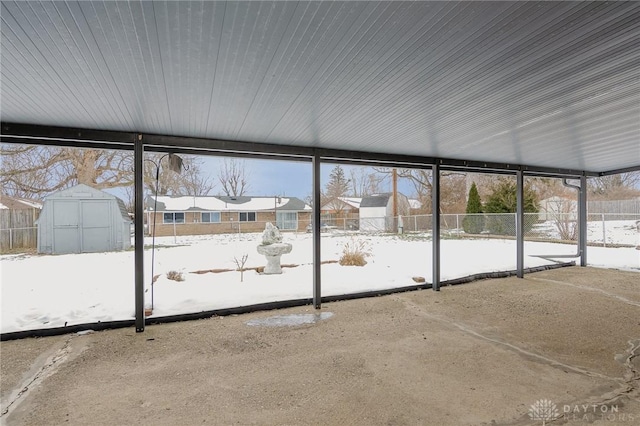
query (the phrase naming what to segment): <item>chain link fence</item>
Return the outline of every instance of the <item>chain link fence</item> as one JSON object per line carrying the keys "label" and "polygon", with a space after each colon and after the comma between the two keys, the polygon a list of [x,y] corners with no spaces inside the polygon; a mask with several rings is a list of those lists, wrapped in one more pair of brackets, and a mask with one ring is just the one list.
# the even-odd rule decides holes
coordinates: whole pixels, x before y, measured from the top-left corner
{"label": "chain link fence", "polygon": [[[516,235],[516,213],[506,213],[502,214],[440,214],[441,238],[499,238],[514,239]],[[325,217],[321,219],[321,232],[344,233],[423,233],[430,236],[432,229],[432,214],[394,217],[373,217],[365,218],[351,217],[337,218]],[[587,219],[587,243],[593,245],[601,245],[605,247],[633,247],[640,246],[640,214],[590,213]],[[578,222],[576,213],[557,213],[552,216],[546,213],[544,217],[537,213],[526,213],[524,222],[525,240],[532,241],[565,242],[576,242],[578,237]],[[35,249],[37,245],[37,226],[20,228],[0,229],[0,252],[6,253],[21,250]],[[223,232],[215,233],[248,233],[261,232],[267,222],[230,222]],[[312,232],[312,227],[310,219],[299,219],[295,225],[285,226],[285,230],[296,232]],[[188,231],[177,224],[167,236],[175,237],[200,234]]]}
{"label": "chain link fence", "polygon": [[[516,239],[516,213],[489,214],[440,214],[441,238],[497,238]],[[326,217],[322,219],[322,231],[376,233],[423,233],[430,234],[432,230],[432,214],[395,217],[359,218],[355,217],[339,218]],[[640,245],[640,214],[590,213],[587,219],[587,242],[592,245],[636,247]],[[576,213],[552,213],[524,213],[524,240],[533,241],[574,243],[578,238],[578,221]]]}

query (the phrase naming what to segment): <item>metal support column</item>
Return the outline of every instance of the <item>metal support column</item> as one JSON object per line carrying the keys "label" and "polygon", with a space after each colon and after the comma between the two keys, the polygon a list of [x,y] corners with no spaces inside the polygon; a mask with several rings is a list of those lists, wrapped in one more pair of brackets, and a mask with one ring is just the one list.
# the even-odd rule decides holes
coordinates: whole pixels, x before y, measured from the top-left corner
{"label": "metal support column", "polygon": [[136,332],[143,332],[145,327],[144,304],[144,227],[143,188],[144,152],[143,148],[142,135],[137,135],[134,146],[134,193],[135,213],[134,218],[135,240],[135,249],[134,253],[135,265],[135,322]]}
{"label": "metal support column", "polygon": [[579,232],[578,241],[580,257],[580,266],[587,266],[587,178],[583,175],[580,180],[578,216],[579,226]]}
{"label": "metal support column", "polygon": [[516,188],[517,205],[516,218],[516,258],[517,256],[516,262],[517,278],[524,278],[524,201],[524,176],[522,170],[518,170],[516,174],[517,185]]}
{"label": "metal support column", "polygon": [[435,292],[440,290],[440,209],[440,165],[435,163],[432,167],[432,248],[432,288]]}
{"label": "metal support column", "polygon": [[313,248],[313,304],[316,309],[321,309],[321,233],[321,203],[320,199],[321,191],[321,163],[319,155],[314,155],[312,162],[313,170],[312,183],[313,181],[312,201],[313,205],[312,216]]}

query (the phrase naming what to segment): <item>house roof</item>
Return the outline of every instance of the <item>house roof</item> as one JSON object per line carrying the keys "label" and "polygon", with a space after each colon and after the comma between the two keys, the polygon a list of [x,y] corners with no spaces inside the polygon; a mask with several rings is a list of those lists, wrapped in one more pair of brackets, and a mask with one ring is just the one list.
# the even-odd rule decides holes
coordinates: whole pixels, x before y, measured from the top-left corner
{"label": "house roof", "polygon": [[[503,169],[518,165],[557,170],[570,169],[596,173],[640,167],[640,83],[639,72],[640,2],[454,1],[217,2],[205,1],[153,2],[1,1],[1,113],[3,140],[30,141],[52,137],[50,128],[39,134],[33,125],[58,126],[73,130],[66,140],[114,141],[100,131],[129,132],[122,138],[130,142],[137,133],[168,136],[202,138],[204,147],[222,145],[232,153],[239,142],[266,143],[283,147],[404,155],[503,165]],[[187,146],[191,141],[165,138],[169,146]],[[97,129],[95,134],[76,129]]]}
{"label": "house roof", "polygon": [[386,207],[392,194],[376,194],[363,197],[360,208],[375,207]]}
{"label": "house roof", "polygon": [[418,209],[422,207],[422,204],[420,200],[416,199],[408,199],[409,205],[411,209]]}
{"label": "house roof", "polygon": [[332,210],[337,207],[336,205],[336,201],[342,204],[347,208],[354,209],[359,209],[362,198],[360,197],[338,197],[332,199],[328,201],[323,205],[322,204],[321,210]]}
{"label": "house roof", "polygon": [[24,209],[42,209],[42,203],[38,201],[12,197],[5,195],[0,195],[0,209],[9,209],[13,210]]}
{"label": "house roof", "polygon": [[362,197],[340,197],[338,198],[346,204],[356,209],[358,209],[359,208],[362,201]]}
{"label": "house roof", "polygon": [[[239,196],[235,197],[225,196],[157,196],[157,211],[270,211],[275,209],[279,211],[310,211],[311,207],[307,205],[301,200],[295,197],[252,196]],[[146,201],[147,208],[153,209],[154,203],[154,196],[149,196]]]}

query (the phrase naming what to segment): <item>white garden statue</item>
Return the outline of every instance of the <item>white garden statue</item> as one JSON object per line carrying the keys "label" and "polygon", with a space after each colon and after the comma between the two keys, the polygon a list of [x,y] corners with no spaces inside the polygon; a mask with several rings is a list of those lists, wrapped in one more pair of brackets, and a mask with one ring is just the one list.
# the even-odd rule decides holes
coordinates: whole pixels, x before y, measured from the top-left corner
{"label": "white garden statue", "polygon": [[280,259],[282,254],[286,254],[291,252],[292,248],[291,244],[282,242],[282,237],[278,228],[271,223],[267,223],[262,235],[262,243],[257,248],[258,253],[266,256],[267,264],[264,269],[264,274],[282,274],[281,262]]}

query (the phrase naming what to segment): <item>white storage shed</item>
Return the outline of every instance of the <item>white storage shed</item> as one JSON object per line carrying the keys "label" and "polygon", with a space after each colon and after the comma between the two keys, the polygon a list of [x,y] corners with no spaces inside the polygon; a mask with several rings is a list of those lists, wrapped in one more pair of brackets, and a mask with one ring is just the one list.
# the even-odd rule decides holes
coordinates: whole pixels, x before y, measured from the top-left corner
{"label": "white storage shed", "polygon": [[[359,230],[367,232],[388,232],[394,230],[395,219],[393,215],[393,196],[390,192],[383,194],[376,194],[363,197],[360,204],[359,215]],[[398,192],[397,197],[398,204],[397,209],[398,215],[403,216],[409,214],[410,208],[408,198],[404,195]]]}
{"label": "white storage shed", "polygon": [[129,249],[131,245],[131,222],[123,201],[115,196],[80,183],[79,185],[52,194],[46,198],[38,222],[38,253],[59,254],[116,251]]}

